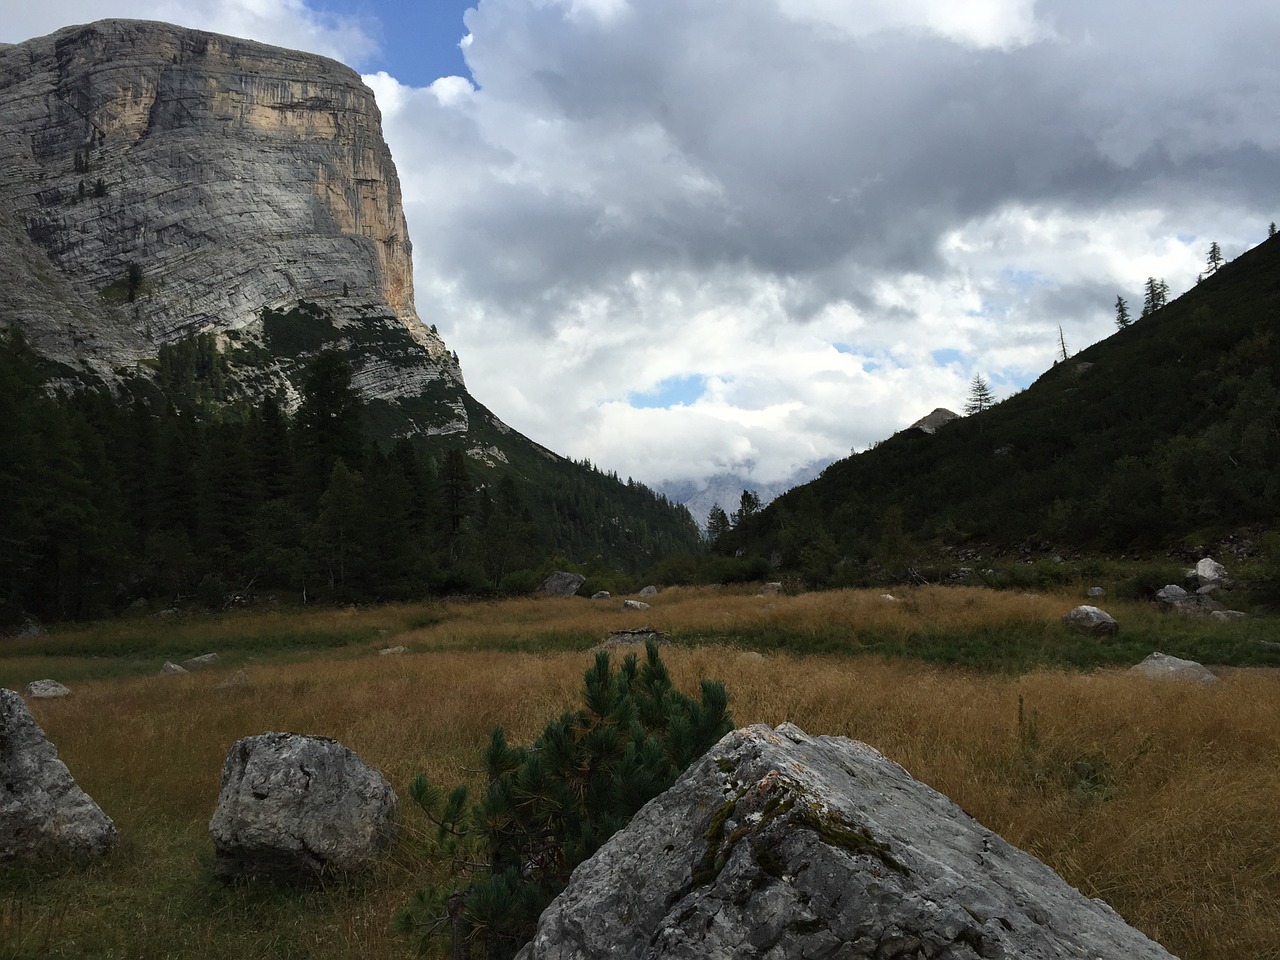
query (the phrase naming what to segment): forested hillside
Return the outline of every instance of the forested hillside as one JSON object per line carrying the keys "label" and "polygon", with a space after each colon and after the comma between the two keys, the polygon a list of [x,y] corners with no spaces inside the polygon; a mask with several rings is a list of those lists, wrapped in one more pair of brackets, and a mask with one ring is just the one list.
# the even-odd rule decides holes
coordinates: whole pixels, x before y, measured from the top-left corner
{"label": "forested hillside", "polygon": [[531,589],[555,557],[587,564],[602,572],[639,572],[671,550],[696,548],[699,535],[687,512],[644,487],[550,455],[486,463],[461,449],[405,439],[376,444],[366,403],[351,385],[351,368],[342,353],[322,350],[306,367],[301,405],[291,417],[272,394],[257,402],[234,399],[225,359],[204,336],[162,349],[154,378],[136,377],[114,391],[104,388],[49,394],[43,380],[58,371],[31,351],[16,331],[0,338],[0,623],[99,616],[139,603],[168,606],[176,601],[215,608],[243,596],[344,600],[405,599],[440,593]]}
{"label": "forested hillside", "polygon": [[1030,388],[982,412],[954,421],[932,435],[908,430],[828,468],[818,480],[790,492],[720,539],[719,550],[781,559],[783,568],[816,583],[841,581],[872,564],[887,569],[953,553],[955,547],[1030,548],[1034,551],[1156,552],[1213,543],[1238,531],[1263,535],[1280,521],[1280,240],[1273,238],[1211,274],[1185,295],[1045,372]]}

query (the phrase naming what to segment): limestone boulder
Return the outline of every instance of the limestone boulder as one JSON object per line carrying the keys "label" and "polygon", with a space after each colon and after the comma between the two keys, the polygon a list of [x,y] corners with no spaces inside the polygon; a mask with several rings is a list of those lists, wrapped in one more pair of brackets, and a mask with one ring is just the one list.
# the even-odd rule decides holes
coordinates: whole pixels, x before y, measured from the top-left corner
{"label": "limestone boulder", "polygon": [[638,960],[757,957],[775,960],[921,958],[940,960],[1095,958],[1166,960],[1170,954],[1127,923],[1106,904],[1081,894],[1040,861],[1006,842],[866,744],[836,737],[812,737],[788,723],[775,729],[757,725],[731,733],[575,871],[567,887],[541,916],[534,939],[518,954],[524,960]]}
{"label": "limestone boulder", "polygon": [[52,744],[32,716],[23,698],[13,690],[0,690],[0,861],[19,859],[84,860],[105,854],[115,846],[119,837],[114,823],[77,784]]}
{"label": "limestone boulder", "polygon": [[1141,662],[1131,668],[1131,672],[1154,679],[1163,679],[1204,684],[1218,683],[1219,679],[1212,671],[1197,662],[1176,657],[1159,652],[1154,652]]}
{"label": "limestone boulder", "polygon": [[623,609],[628,610],[647,610],[651,608],[651,605],[643,601],[628,599],[623,601]]}
{"label": "limestone boulder", "polygon": [[1227,570],[1222,564],[1210,557],[1206,557],[1197,562],[1194,572],[1196,583],[1200,586],[1210,586],[1227,587],[1231,585]]}
{"label": "limestone boulder", "polygon": [[656,586],[652,585],[647,585],[639,591],[639,596],[644,597],[652,597],[657,595],[658,591]]}
{"label": "limestone boulder", "polygon": [[52,699],[70,696],[73,692],[60,682],[50,679],[43,679],[30,682],[27,687],[27,697],[31,699]]}
{"label": "limestone boulder", "polygon": [[1176,604],[1187,600],[1191,596],[1183,587],[1173,584],[1167,584],[1156,592],[1156,598],[1164,603],[1171,604]]}
{"label": "limestone boulder", "polygon": [[540,594],[552,597],[570,597],[575,596],[586,580],[586,577],[580,574],[561,571],[555,571],[544,579],[538,590]]}
{"label": "limestone boulder", "polygon": [[229,752],[222,768],[220,793],[209,830],[215,849],[215,874],[224,881],[261,877],[284,883],[310,883],[326,877],[355,874],[370,867],[394,838],[398,798],[386,780],[345,746],[331,739],[286,733],[270,732],[238,741]]}
{"label": "limestone boulder", "polygon": [[189,658],[183,661],[181,666],[188,671],[197,670],[216,665],[219,663],[219,655],[215,652]]}
{"label": "limestone boulder", "polygon": [[1109,613],[1093,605],[1079,605],[1067,613],[1062,619],[1071,629],[1077,632],[1095,636],[1110,636],[1119,632],[1119,624]]}

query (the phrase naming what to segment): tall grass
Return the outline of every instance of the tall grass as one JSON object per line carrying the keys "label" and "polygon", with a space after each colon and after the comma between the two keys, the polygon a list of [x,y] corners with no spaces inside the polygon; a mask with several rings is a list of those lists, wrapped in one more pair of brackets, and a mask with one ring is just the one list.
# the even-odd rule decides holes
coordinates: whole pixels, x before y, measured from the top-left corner
{"label": "tall grass", "polygon": [[[123,839],[118,852],[88,869],[0,870],[0,956],[172,958],[408,956],[408,945],[387,930],[391,915],[429,873],[418,853],[423,823],[403,804],[401,839],[384,864],[367,879],[321,891],[279,891],[262,884],[227,889],[212,879],[212,847],[207,836],[223,758],[236,738],[273,729],[335,737],[383,772],[400,793],[419,769],[445,784],[475,777],[481,749],[496,724],[518,743],[534,737],[548,718],[576,705],[588,646],[619,627],[649,625],[690,642],[663,652],[680,687],[690,691],[702,675],[725,680],[737,723],[792,721],[812,733],[845,735],[868,741],[1017,845],[1041,857],[1090,896],[1103,896],[1131,922],[1186,959],[1280,956],[1280,829],[1273,812],[1280,784],[1280,678],[1268,670],[1224,670],[1221,683],[1204,687],[1145,680],[1116,668],[980,671],[863,650],[862,636],[883,636],[907,648],[927,631],[971,637],[985,630],[1025,631],[1032,646],[1053,643],[1063,598],[923,590],[892,602],[862,593],[767,598],[707,590],[662,593],[649,611],[633,613],[584,601],[400,607],[329,615],[366,638],[303,655],[287,646],[240,658],[251,684],[242,690],[217,690],[232,665],[184,676],[108,676],[77,681],[73,698],[32,703],[33,712],[82,786],[115,818]],[[838,653],[808,654],[725,643],[737,635],[757,639],[785,626],[790,637],[844,638]],[[217,645],[219,623],[179,625],[195,653]],[[1138,607],[1115,615],[1136,631],[1146,613]],[[378,656],[377,649],[396,643],[410,647],[408,655]],[[227,622],[266,634],[251,616]],[[1152,614],[1152,630],[1183,624]]]}

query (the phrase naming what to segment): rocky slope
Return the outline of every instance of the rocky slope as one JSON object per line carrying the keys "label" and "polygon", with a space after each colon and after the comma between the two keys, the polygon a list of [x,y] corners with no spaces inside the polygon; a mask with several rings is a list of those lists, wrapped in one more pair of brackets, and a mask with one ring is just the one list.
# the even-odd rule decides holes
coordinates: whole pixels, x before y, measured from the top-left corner
{"label": "rocky slope", "polygon": [[322,57],[155,22],[105,20],[0,49],[0,243],[14,266],[0,276],[0,323],[18,324],[38,351],[70,368],[109,377],[155,356],[158,347],[203,332],[216,334],[222,346],[262,342],[262,309],[290,310],[302,301],[318,305],[338,328],[360,328],[393,348],[355,360],[359,385],[369,397],[417,396],[433,380],[462,386],[457,361],[415,312],[410,247],[397,177],[372,93],[349,67]]}

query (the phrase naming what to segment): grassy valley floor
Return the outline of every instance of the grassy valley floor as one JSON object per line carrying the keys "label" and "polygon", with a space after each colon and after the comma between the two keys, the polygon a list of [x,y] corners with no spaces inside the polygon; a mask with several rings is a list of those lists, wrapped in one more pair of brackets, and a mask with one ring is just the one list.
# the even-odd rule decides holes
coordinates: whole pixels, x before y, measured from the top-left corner
{"label": "grassy valley floor", "polygon": [[[664,590],[647,611],[623,612],[619,599],[440,604],[301,613],[244,613],[209,619],[120,621],[5,642],[0,649],[0,684],[22,691],[29,680],[52,676],[74,688],[74,697],[32,703],[32,711],[79,782],[117,822],[123,841],[114,855],[90,868],[0,870],[0,957],[153,958],[333,958],[410,956],[409,944],[388,930],[391,916],[431,874],[419,851],[427,825],[407,801],[406,784],[419,769],[445,785],[476,776],[481,748],[499,723],[514,743],[528,741],[552,715],[576,706],[590,647],[618,629],[649,626],[673,637],[663,656],[685,691],[706,675],[727,683],[736,724],[794,722],[809,732],[845,735],[869,742],[1009,840],[1045,860],[1089,896],[1103,897],[1127,919],[1183,959],[1280,956],[1280,830],[1273,811],[1280,792],[1280,672],[1274,650],[1255,641],[1277,635],[1274,619],[1225,624],[1171,616],[1139,603],[1104,603],[1123,626],[1112,641],[1075,637],[1058,620],[1078,597],[922,587],[887,601],[873,590],[770,597],[714,589]],[[358,882],[315,891],[283,891],[261,884],[227,889],[212,878],[212,847],[207,835],[223,759],[234,740],[271,729],[335,737],[385,774],[401,796],[402,836],[380,870]],[[1220,665],[1221,683],[1206,687],[1142,679],[1124,668],[1156,649]],[[158,676],[160,662],[217,650],[221,665],[184,676]],[[243,667],[251,684],[228,692],[216,686]]]}

